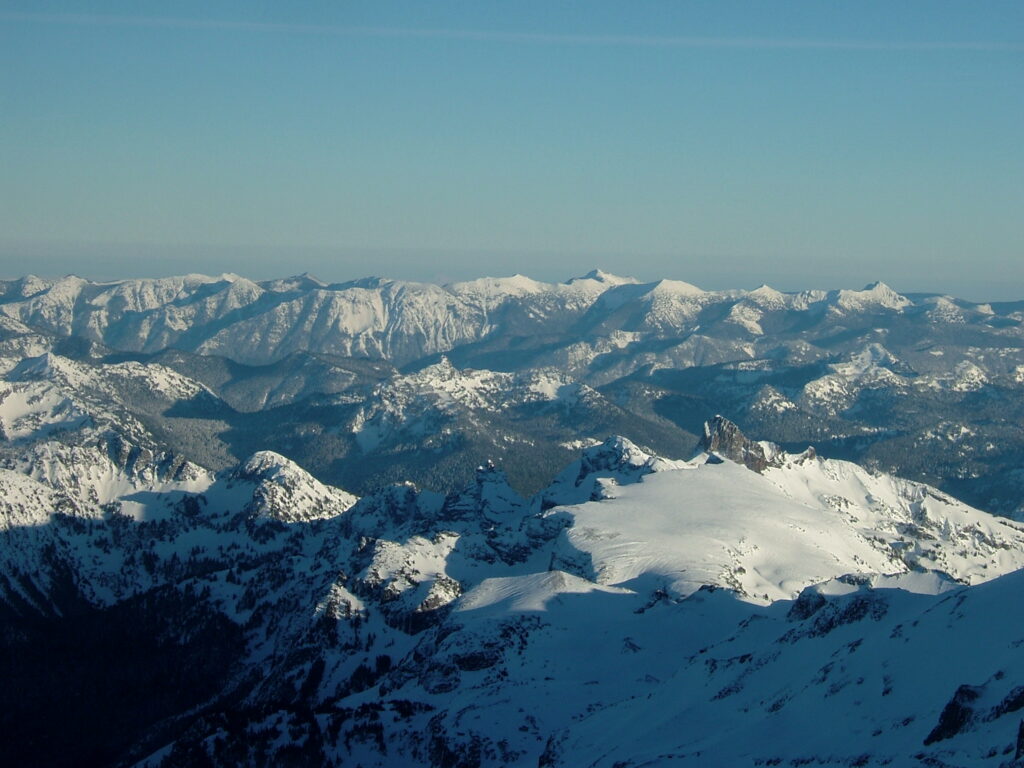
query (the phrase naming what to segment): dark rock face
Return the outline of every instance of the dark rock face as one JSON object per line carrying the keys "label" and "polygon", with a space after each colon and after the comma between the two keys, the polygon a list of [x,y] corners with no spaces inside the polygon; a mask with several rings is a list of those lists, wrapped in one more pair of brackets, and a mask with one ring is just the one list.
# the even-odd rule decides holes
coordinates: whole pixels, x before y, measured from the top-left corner
{"label": "dark rock face", "polygon": [[805,589],[794,602],[787,614],[787,618],[794,621],[802,621],[807,619],[827,604],[826,598],[819,592],[809,589]]}
{"label": "dark rock face", "polygon": [[1017,686],[1009,692],[1005,698],[994,708],[993,714],[996,718],[1008,713],[1017,711],[1024,707],[1024,686]]}
{"label": "dark rock face", "polygon": [[772,464],[762,445],[746,437],[735,423],[720,415],[716,415],[712,420],[704,423],[704,433],[701,444],[702,449],[709,453],[718,454],[761,474]]}
{"label": "dark rock face", "polygon": [[938,723],[923,741],[926,746],[935,742],[953,737],[965,729],[970,723],[974,714],[973,703],[979,696],[980,688],[968,685],[961,685],[947,704],[940,715]]}

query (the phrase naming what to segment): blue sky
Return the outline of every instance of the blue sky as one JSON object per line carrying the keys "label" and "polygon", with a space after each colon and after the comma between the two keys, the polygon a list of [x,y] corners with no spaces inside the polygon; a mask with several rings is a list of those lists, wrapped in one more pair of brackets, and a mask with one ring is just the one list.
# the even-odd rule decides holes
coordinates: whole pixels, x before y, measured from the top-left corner
{"label": "blue sky", "polygon": [[563,279],[595,267],[648,279],[673,276],[706,287],[853,287],[879,278],[904,291],[941,291],[981,300],[1024,297],[1024,2],[513,2],[507,3],[13,2],[1,0],[0,16],[0,276],[75,273],[98,278],[230,270],[258,278],[307,271],[334,280],[371,274],[434,280],[523,272],[542,279]]}

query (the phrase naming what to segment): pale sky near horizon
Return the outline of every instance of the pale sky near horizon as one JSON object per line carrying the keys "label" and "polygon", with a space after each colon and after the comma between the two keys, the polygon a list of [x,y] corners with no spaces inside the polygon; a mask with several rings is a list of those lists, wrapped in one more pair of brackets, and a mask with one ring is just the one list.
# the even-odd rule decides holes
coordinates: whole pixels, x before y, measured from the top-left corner
{"label": "pale sky near horizon", "polygon": [[308,271],[333,282],[368,275],[439,281],[519,272],[547,280],[565,279],[596,267],[645,279],[671,276],[708,288],[772,286],[782,289],[857,287],[878,278],[904,292],[936,291],[980,301],[1024,298],[1024,2],[606,2],[177,2],[64,2],[0,0],[0,277],[73,273],[102,279],[196,272],[236,272],[256,279]]}

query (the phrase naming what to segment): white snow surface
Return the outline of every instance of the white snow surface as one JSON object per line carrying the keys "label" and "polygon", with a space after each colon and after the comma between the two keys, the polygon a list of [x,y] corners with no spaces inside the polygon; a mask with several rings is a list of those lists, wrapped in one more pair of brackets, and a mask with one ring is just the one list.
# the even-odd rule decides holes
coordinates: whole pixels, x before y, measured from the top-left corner
{"label": "white snow surface", "polygon": [[621,486],[611,482],[601,486],[606,500],[557,509],[550,514],[568,514],[572,522],[564,534],[564,546],[587,555],[598,583],[647,589],[653,582],[678,598],[709,584],[728,587],[751,600],[764,602],[792,598],[806,586],[846,573],[900,574],[920,568],[945,572],[962,583],[978,583],[1024,566],[1024,526],[970,508],[929,487],[884,475],[875,476],[848,462],[791,456],[781,468],[769,468],[763,476],[727,461],[721,464],[694,463],[645,475],[640,483]]}

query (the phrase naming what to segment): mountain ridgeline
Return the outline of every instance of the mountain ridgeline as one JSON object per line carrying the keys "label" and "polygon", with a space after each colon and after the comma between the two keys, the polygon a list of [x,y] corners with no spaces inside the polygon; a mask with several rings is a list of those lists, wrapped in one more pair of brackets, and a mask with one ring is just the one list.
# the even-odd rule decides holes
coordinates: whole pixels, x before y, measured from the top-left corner
{"label": "mountain ridgeline", "polygon": [[498,460],[519,492],[534,493],[582,447],[619,433],[660,454],[686,458],[700,442],[704,422],[725,413],[755,439],[771,440],[794,452],[812,444],[823,454],[932,484],[988,511],[1018,516],[1024,496],[1024,302],[983,304],[937,295],[900,295],[880,282],[861,290],[780,292],[766,286],[751,290],[707,291],[674,279],[645,283],[596,271],[563,283],[542,283],[523,276],[487,278],[441,286],[371,278],[330,285],[306,275],[257,283],[232,274],[96,283],[72,276],[52,281],[30,276],[0,283],[0,446],[12,463],[25,445],[50,434],[72,442],[100,429],[114,431],[132,445],[179,454],[212,470],[226,469],[265,448],[287,456],[322,479],[361,494],[403,480],[446,493],[464,485],[484,459]]}

